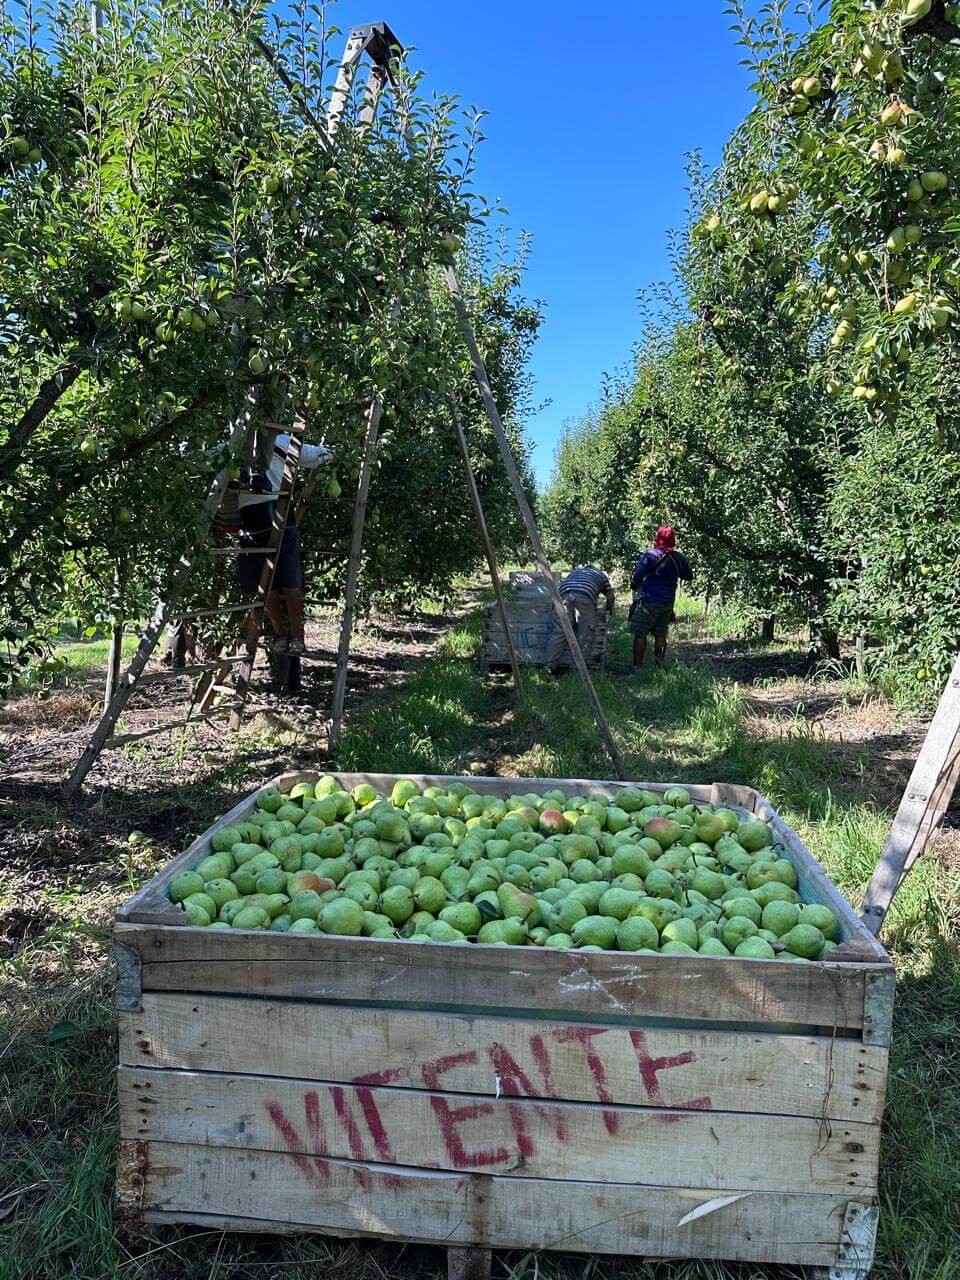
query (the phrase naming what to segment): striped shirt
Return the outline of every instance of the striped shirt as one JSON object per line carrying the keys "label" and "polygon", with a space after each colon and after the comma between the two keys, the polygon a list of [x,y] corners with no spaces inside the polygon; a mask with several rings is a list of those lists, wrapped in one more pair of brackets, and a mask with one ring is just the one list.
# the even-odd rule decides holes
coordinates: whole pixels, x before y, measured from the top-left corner
{"label": "striped shirt", "polygon": [[606,574],[593,566],[587,566],[571,572],[568,576],[564,578],[559,587],[561,597],[573,594],[580,594],[591,597],[595,602],[601,593],[606,594],[612,592],[612,585]]}

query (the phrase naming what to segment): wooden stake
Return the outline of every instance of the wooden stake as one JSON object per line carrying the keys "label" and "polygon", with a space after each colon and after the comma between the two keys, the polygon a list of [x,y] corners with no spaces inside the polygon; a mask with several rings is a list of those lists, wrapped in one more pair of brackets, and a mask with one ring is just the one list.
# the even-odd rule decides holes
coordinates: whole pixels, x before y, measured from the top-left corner
{"label": "wooden stake", "polygon": [[920,752],[885,846],[865,893],[861,906],[861,915],[865,926],[877,937],[893,899],[908,872],[927,846],[938,826],[960,781],[960,656],[948,681]]}
{"label": "wooden stake", "polygon": [[554,576],[543,546],[513,458],[511,448],[499,414],[475,338],[454,268],[448,265],[444,270],[444,277],[453,302],[461,332],[470,354],[478,384],[492,428],[494,432],[537,563],[544,576],[555,612],[572,658],[592,707],[596,721],[607,747],[617,778],[625,779],[624,765],[570,622],[566,609],[562,602]]}
{"label": "wooden stake", "polygon": [[[162,633],[174,611],[181,592],[191,573],[198,549],[205,542],[229,481],[229,463],[215,477],[202,508],[196,525],[196,542],[181,557],[171,578],[166,595],[159,602],[128,668],[85,749],[64,786],[62,796],[68,800],[78,791],[112,732],[153,652]],[[228,442],[231,454],[243,439],[248,429],[250,413],[245,410],[235,421]]]}
{"label": "wooden stake", "polygon": [[114,585],[117,597],[117,612],[113,618],[108,655],[104,695],[102,710],[106,711],[117,689],[119,679],[122,656],[122,644],[124,632],[124,624],[122,614],[122,596],[127,564],[125,556],[115,563]]}
{"label": "wooden stake", "polygon": [[[345,590],[344,611],[342,620],[334,685],[332,714],[329,738],[329,752],[333,752],[340,738],[344,708],[353,616],[360,564],[365,516],[370,481],[384,403],[381,394],[376,394],[369,409],[363,456],[354,511]],[[398,311],[398,305],[394,303],[394,319]]]}

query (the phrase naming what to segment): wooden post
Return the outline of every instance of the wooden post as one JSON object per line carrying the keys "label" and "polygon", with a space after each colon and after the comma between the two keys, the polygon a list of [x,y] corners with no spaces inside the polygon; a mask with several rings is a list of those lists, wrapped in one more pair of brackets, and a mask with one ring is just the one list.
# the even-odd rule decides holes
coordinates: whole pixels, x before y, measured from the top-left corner
{"label": "wooden post", "polygon": [[544,576],[555,612],[572,658],[592,707],[597,724],[605,741],[617,778],[626,778],[623,763],[563,603],[514,462],[510,445],[499,414],[475,338],[454,268],[448,265],[444,270],[444,277],[453,302],[461,332],[468,349],[486,411],[496,438],[537,563]]}
{"label": "wooden post", "polygon": [[469,446],[463,427],[456,399],[453,394],[448,393],[448,403],[464,465],[470,498],[491,576],[496,601],[502,621],[509,654],[513,681],[517,697],[523,699],[523,688],[519,661],[512,632],[497,561],[496,553],[490,538],[469,452]]}
{"label": "wooden post", "polygon": [[117,599],[116,611],[113,618],[108,653],[106,677],[102,710],[106,711],[117,689],[119,679],[124,629],[122,606],[122,596],[126,573],[127,562],[125,557],[121,557],[115,564],[114,583]]}
{"label": "wooden post", "polygon": [[877,937],[894,897],[906,875],[926,847],[939,824],[960,780],[960,656],[948,681],[920,752],[885,846],[865,893],[861,906],[861,916],[866,927]]}
{"label": "wooden post", "polygon": [[[378,393],[372,401],[368,415],[364,450],[354,511],[345,591],[344,610],[341,627],[334,686],[331,724],[328,742],[330,753],[334,751],[341,733],[352,630],[352,623],[359,572],[366,507],[373,462],[375,454],[383,408],[383,397]],[[398,305],[394,303],[394,319],[398,311]]]}
{"label": "wooden post", "polygon": [[[64,786],[62,795],[69,800],[79,789],[103,748],[149,660],[166,625],[174,611],[181,592],[190,575],[199,546],[204,543],[229,481],[229,463],[215,477],[197,520],[194,544],[182,555],[171,578],[166,595],[159,602],[128,668],[85,749]],[[242,440],[248,428],[249,412],[245,410],[235,421],[228,442],[231,454]]]}
{"label": "wooden post", "polygon": [[[522,680],[519,661],[509,619],[495,550],[491,541],[469,451],[469,446],[463,426],[456,397],[444,376],[446,398],[465,469],[468,491],[491,576],[496,601],[502,622],[509,655],[515,691],[518,698],[523,696]],[[439,326],[427,285],[425,297],[432,332],[435,338],[439,336]]]}

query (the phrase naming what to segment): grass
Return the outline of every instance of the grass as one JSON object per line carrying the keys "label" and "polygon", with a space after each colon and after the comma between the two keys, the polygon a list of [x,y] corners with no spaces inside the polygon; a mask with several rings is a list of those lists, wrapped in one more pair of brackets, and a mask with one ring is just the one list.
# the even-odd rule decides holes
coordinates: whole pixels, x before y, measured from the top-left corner
{"label": "grass", "polygon": [[[0,969],[0,1005],[5,1009],[0,1047],[0,1280],[275,1280],[305,1280],[318,1274],[410,1280],[444,1274],[441,1251],[311,1238],[225,1237],[217,1233],[168,1231],[149,1244],[115,1237],[110,1202],[116,1118],[112,1076],[116,1057],[106,948],[110,910],[165,855],[148,847],[114,856],[107,879],[75,877],[67,890],[51,891],[56,922]],[[798,713],[774,719],[757,711],[758,688],[722,680],[709,665],[681,661],[629,681],[614,672],[627,665],[628,638],[620,627],[613,635],[609,670],[596,684],[631,777],[644,780],[739,781],[764,791],[799,830],[852,901],[857,901],[890,825],[887,792],[866,747],[839,742]],[[960,894],[946,860],[931,855],[918,864],[894,905],[885,938],[897,968],[899,986],[882,1159],[881,1223],[875,1280],[953,1280],[960,1275],[960,1018]],[[507,683],[478,678],[479,619],[473,614],[448,632],[434,659],[401,688],[362,711],[341,743],[338,765],[344,769],[425,772],[496,771],[540,775],[604,777],[611,771],[575,676],[554,681],[539,671],[526,672],[524,701],[516,706]],[[528,1280],[768,1280],[790,1274],[781,1268],[508,1254],[497,1260],[495,1275]],[[225,763],[223,790],[242,785],[242,768]],[[23,814],[24,827],[39,832],[44,810]],[[852,684],[833,688],[837,699],[861,697]]]}

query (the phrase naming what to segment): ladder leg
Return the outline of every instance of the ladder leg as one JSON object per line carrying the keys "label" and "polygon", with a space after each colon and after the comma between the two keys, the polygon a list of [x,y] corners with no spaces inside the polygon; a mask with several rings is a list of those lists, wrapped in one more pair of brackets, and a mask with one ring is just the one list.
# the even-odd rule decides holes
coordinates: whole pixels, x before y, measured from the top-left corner
{"label": "ladder leg", "polygon": [[[226,466],[215,477],[197,522],[197,541],[181,558],[172,576],[166,596],[160,601],[131,661],[86,747],[64,786],[62,794],[66,800],[76,794],[109,738],[152,654],[169,619],[173,613],[181,592],[191,573],[199,545],[205,541],[229,480]],[[237,447],[247,431],[249,415],[245,413],[234,424],[228,443],[231,452]]]}
{"label": "ladder leg", "polygon": [[329,738],[329,752],[333,752],[340,738],[344,708],[354,606],[358,581],[366,507],[372,469],[383,408],[383,398],[378,394],[372,401],[368,416],[364,451],[354,512],[345,591],[344,610],[341,627],[334,686],[332,714]]}
{"label": "ladder leg", "polygon": [[452,267],[445,267],[444,277],[454,306],[462,336],[467,346],[490,423],[495,435],[535,557],[546,582],[554,609],[572,658],[592,707],[597,724],[604,739],[617,777],[625,779],[624,765],[584,659],[559,594],[558,588],[518,474],[508,439],[504,430],[469,319],[456,274]]}
{"label": "ladder leg", "polygon": [[280,488],[281,495],[274,508],[274,517],[268,554],[264,558],[256,606],[252,611],[246,629],[246,653],[243,662],[238,665],[236,680],[237,704],[228,723],[231,733],[239,728],[247,698],[268,599],[272,589],[278,557],[285,531],[298,469],[302,444],[300,432],[293,431],[286,454],[283,477]]}

